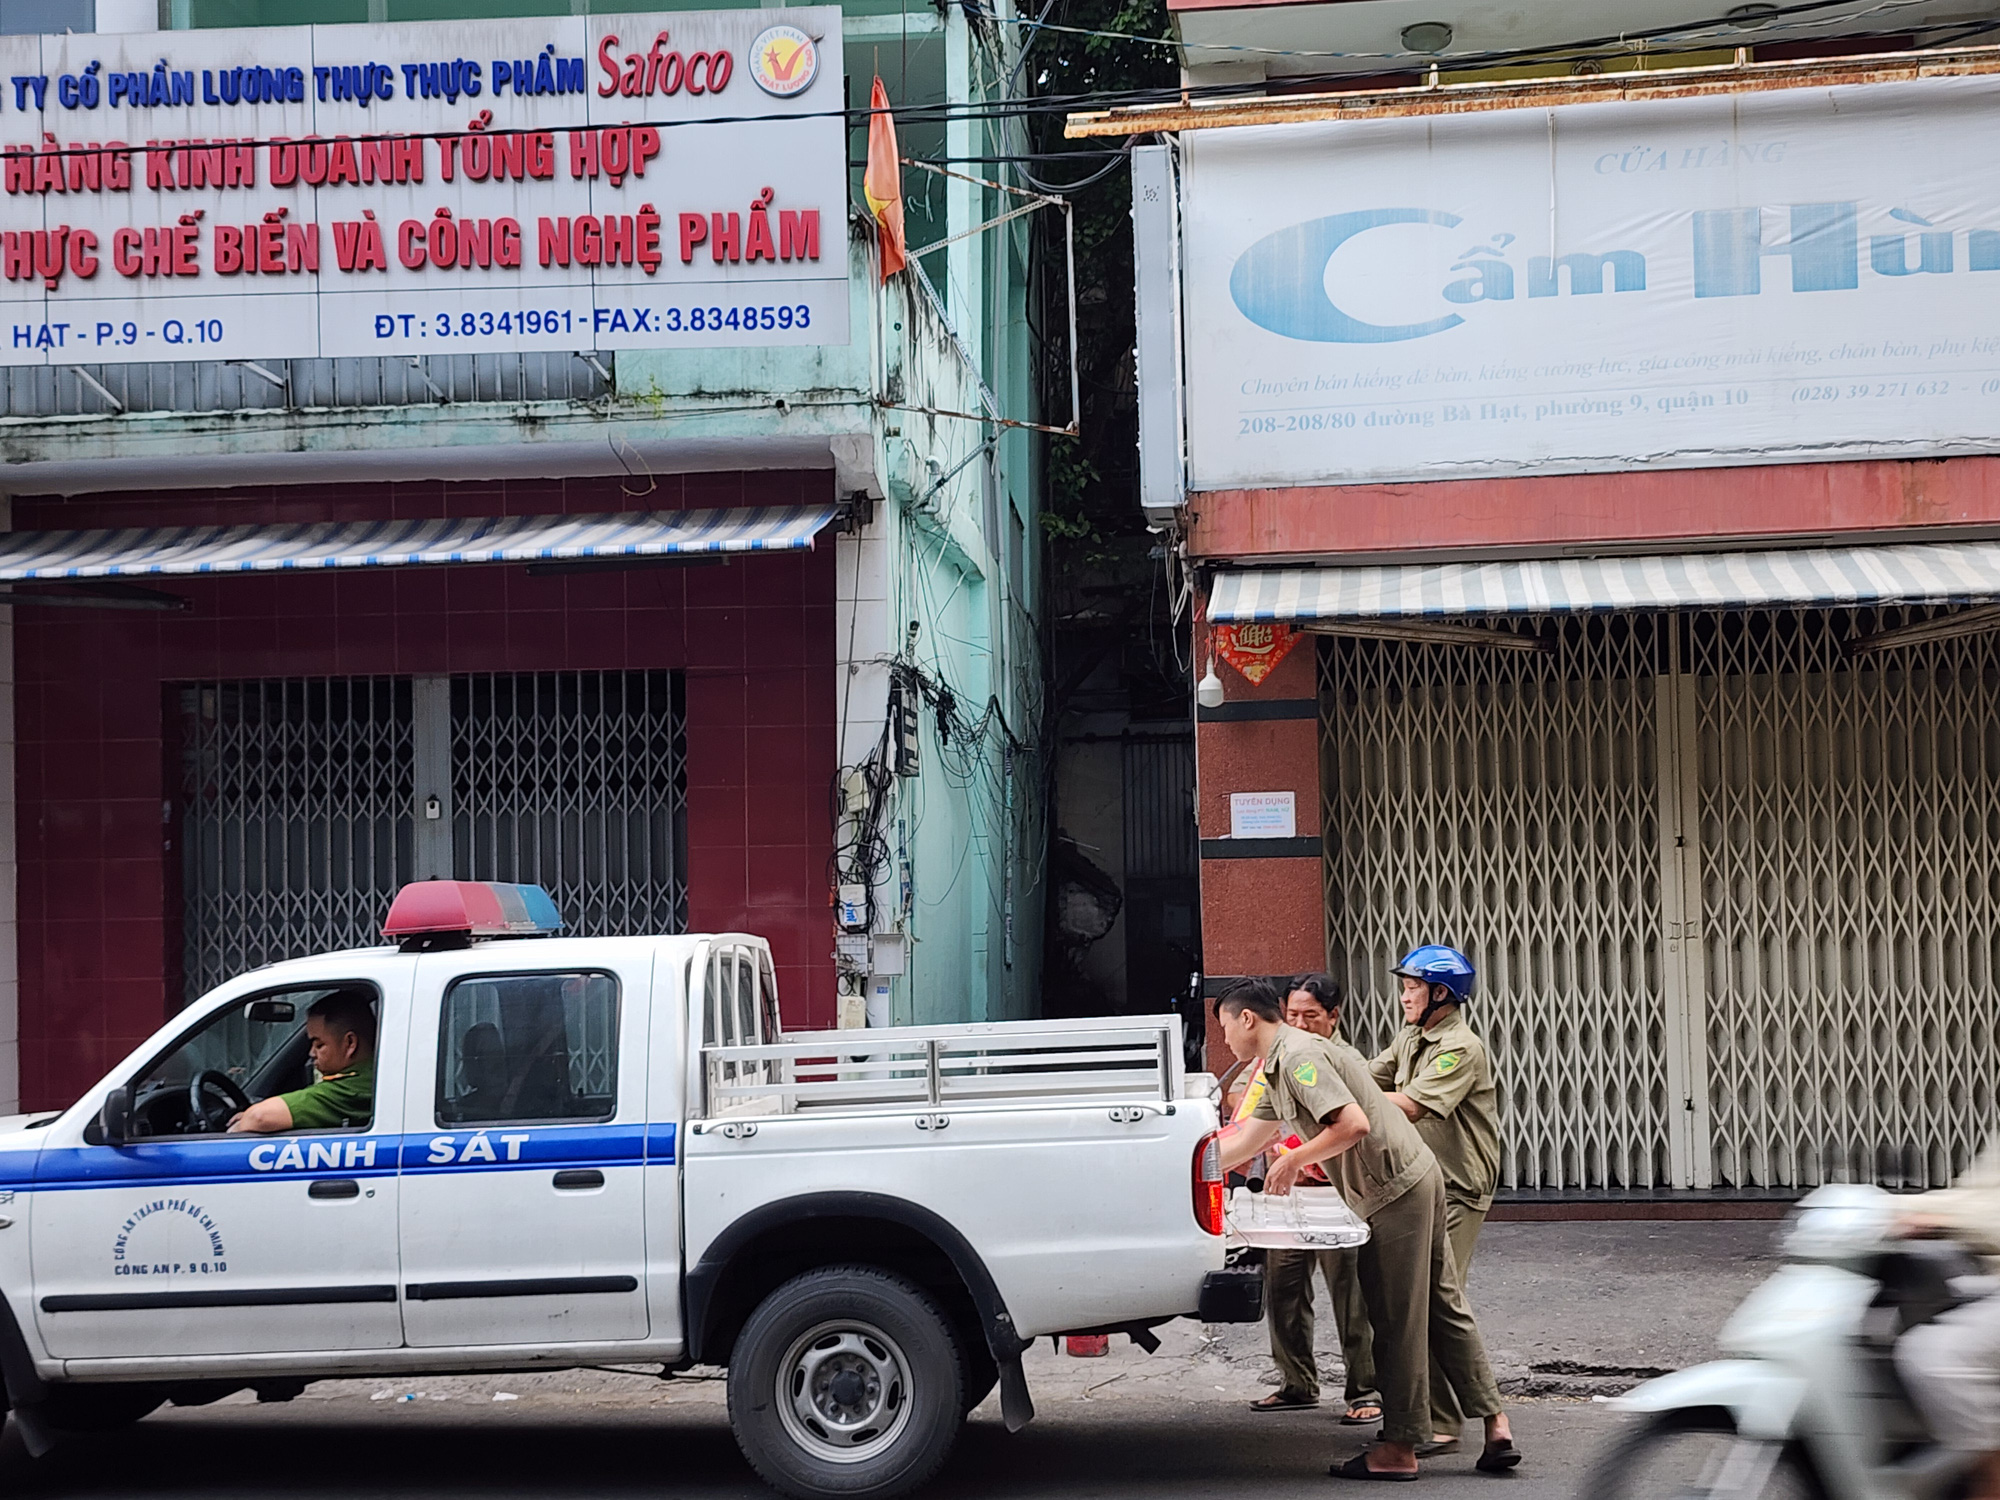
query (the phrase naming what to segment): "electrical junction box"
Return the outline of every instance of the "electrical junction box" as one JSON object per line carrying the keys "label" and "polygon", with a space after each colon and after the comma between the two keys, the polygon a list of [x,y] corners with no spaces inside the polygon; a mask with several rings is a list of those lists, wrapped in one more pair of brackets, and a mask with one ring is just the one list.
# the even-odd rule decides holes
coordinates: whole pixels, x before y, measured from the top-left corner
{"label": "electrical junction box", "polygon": [[839,886],[837,894],[838,925],[849,931],[865,930],[868,925],[868,892],[865,884],[847,883]]}
{"label": "electrical junction box", "polygon": [[873,976],[888,977],[900,976],[906,972],[906,936],[899,932],[873,934],[871,959],[869,971]]}

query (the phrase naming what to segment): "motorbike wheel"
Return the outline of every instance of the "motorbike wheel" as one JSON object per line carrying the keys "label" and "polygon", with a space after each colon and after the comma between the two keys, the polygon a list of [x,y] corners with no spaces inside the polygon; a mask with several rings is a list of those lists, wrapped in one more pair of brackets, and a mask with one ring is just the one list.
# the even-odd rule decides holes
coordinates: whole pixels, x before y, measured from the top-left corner
{"label": "motorbike wheel", "polygon": [[1666,1413],[1643,1421],[1618,1438],[1596,1462],[1578,1493],[1579,1500],[1733,1500],[1823,1500],[1821,1486],[1796,1445],[1740,1438],[1723,1414],[1714,1412]]}

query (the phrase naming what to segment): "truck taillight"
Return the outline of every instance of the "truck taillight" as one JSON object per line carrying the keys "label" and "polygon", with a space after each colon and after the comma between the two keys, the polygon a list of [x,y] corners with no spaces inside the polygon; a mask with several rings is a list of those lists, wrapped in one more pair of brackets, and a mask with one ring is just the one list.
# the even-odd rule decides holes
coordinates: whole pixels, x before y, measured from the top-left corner
{"label": "truck taillight", "polygon": [[1194,1151],[1191,1173],[1194,1217],[1205,1232],[1218,1236],[1225,1233],[1225,1187],[1218,1133],[1212,1132],[1203,1138]]}

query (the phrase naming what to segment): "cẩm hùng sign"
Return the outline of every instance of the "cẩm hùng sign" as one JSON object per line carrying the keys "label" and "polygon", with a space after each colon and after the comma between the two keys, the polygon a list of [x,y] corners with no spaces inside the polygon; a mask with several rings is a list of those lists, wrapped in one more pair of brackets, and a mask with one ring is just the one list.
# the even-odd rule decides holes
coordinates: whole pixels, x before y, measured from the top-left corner
{"label": "c\u1ea9m h\u00f9ng sign", "polygon": [[845,129],[839,10],[823,7],[487,21],[0,38],[0,347],[9,365],[846,343],[848,337]]}
{"label": "c\u1ea9m h\u00f9ng sign", "polygon": [[1992,451],[2000,436],[2000,186],[1970,143],[2000,134],[2000,79],[1972,77],[1449,116],[1194,132],[1184,139],[1184,278],[1190,476],[1202,490]]}

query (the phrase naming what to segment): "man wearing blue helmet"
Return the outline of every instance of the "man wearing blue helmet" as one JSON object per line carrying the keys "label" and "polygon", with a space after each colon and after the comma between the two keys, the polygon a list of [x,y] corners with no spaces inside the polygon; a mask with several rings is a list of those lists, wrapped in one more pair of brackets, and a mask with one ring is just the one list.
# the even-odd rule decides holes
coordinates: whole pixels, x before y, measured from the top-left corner
{"label": "man wearing blue helmet", "polygon": [[[1440,1164],[1446,1186],[1445,1225],[1462,1291],[1476,1242],[1496,1186],[1500,1152],[1495,1085],[1488,1051],[1464,1020],[1461,1007],[1470,997],[1477,974],[1464,952],[1437,944],[1413,949],[1392,971],[1401,981],[1400,1001],[1407,1024],[1371,1063],[1372,1073],[1390,1101],[1411,1121]],[[1419,1454],[1455,1451],[1465,1415],[1456,1381],[1433,1359],[1430,1382],[1433,1436]]]}

